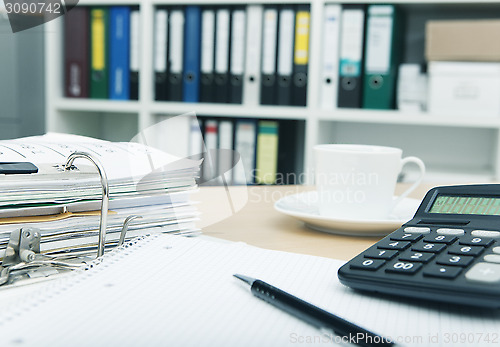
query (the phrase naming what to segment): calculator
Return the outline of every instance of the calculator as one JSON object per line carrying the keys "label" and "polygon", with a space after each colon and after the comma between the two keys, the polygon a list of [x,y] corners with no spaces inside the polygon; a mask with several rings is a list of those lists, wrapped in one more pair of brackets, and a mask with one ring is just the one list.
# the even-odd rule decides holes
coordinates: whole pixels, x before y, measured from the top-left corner
{"label": "calculator", "polygon": [[500,308],[500,184],[444,186],[431,189],[426,195],[414,216],[411,220],[339,268],[338,275],[340,281],[353,289],[421,299],[490,308]]}

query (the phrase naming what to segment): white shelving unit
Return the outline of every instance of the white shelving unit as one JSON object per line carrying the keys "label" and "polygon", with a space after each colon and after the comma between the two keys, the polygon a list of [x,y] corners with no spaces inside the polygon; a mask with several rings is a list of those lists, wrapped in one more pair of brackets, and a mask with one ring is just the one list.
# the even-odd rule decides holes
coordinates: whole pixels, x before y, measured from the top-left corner
{"label": "white shelving unit", "polygon": [[[165,102],[154,101],[153,60],[153,22],[155,6],[180,4],[219,5],[241,4],[241,1],[233,0],[194,1],[190,0],[125,0],[113,1],[81,0],[78,6],[107,5],[139,5],[142,25],[141,38],[141,59],[140,92],[138,101],[114,101],[64,98],[63,89],[63,20],[60,18],[45,24],[46,104],[47,131],[66,132],[124,141],[131,139],[138,131],[152,125],[164,115],[178,115],[193,111],[199,116],[264,118],[305,120],[305,172],[313,167],[312,147],[319,143],[368,143],[402,147],[405,155],[417,155],[425,161],[428,167],[427,180],[439,180],[441,172],[449,182],[451,175],[456,175],[456,181],[480,181],[500,179],[500,118],[487,118],[477,114],[466,117],[456,117],[452,114],[424,114],[406,113],[395,110],[379,111],[360,109],[340,109],[329,111],[320,109],[318,105],[322,32],[322,17],[324,4],[337,1],[319,0],[298,1],[294,0],[267,0],[264,4],[310,4],[311,20],[307,107],[258,106],[250,107],[245,105]],[[483,6],[494,8],[500,19],[500,1],[470,1],[423,0],[417,1],[395,0],[384,1],[372,0],[365,3],[392,3],[401,5],[410,14],[415,10],[423,13],[441,9],[468,6],[479,9]],[[256,0],[245,0],[245,4],[265,2]],[[359,3],[359,1],[340,1],[339,3]],[[493,18],[496,13],[490,11]]]}

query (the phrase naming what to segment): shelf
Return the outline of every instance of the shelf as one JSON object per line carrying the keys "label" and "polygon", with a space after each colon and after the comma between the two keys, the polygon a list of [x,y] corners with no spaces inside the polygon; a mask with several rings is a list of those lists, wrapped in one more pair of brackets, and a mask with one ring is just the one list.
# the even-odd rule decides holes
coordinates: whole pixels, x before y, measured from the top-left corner
{"label": "shelf", "polygon": [[292,107],[270,106],[258,106],[252,107],[234,104],[191,103],[154,102],[150,107],[150,112],[158,114],[162,114],[179,115],[191,112],[195,112],[199,116],[233,117],[252,118],[270,118],[289,119],[306,120],[308,111],[303,107]]}
{"label": "shelf", "polygon": [[62,98],[54,102],[54,107],[60,111],[80,111],[89,112],[130,113],[138,113],[140,110],[140,105],[138,101],[130,101],[108,100],[75,99]]}
{"label": "shelf", "polygon": [[500,128],[500,118],[476,117],[455,117],[451,115],[434,115],[426,113],[409,113],[396,110],[391,110],[387,111],[355,109],[350,110],[344,109],[331,110],[333,111],[319,110],[316,113],[320,121],[333,121],[356,122],[390,124],[403,124],[426,125],[438,126],[461,127],[468,127],[492,129],[496,129]]}

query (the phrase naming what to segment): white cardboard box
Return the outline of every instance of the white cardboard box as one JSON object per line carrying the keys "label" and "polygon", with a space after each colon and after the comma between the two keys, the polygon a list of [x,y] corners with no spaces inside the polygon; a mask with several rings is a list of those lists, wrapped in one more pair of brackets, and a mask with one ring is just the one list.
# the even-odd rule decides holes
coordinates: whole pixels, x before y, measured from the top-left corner
{"label": "white cardboard box", "polygon": [[500,116],[500,63],[480,62],[443,62],[431,61],[428,66],[428,76],[429,80],[428,97],[428,113],[446,116],[494,117]]}

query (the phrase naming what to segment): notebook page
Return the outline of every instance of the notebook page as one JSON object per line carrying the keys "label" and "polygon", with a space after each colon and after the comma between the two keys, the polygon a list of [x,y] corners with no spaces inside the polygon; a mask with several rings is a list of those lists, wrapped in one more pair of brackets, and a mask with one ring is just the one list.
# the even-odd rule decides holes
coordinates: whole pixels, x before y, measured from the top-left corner
{"label": "notebook page", "polygon": [[23,305],[17,306],[21,314],[7,310],[0,328],[3,345],[14,346],[48,345],[53,346],[135,346],[139,345],[186,346],[271,346],[330,345],[340,339],[333,335],[323,335],[303,322],[254,297],[242,282],[232,277],[235,272],[261,279],[377,333],[390,337],[401,345],[427,346],[494,345],[500,343],[498,333],[500,318],[496,312],[398,300],[362,295],[338,283],[336,271],[342,262],[330,259],[260,249],[239,243],[230,244],[165,235],[149,238],[108,258],[94,269],[51,284],[31,298],[37,303],[34,307],[31,300],[25,300]]}

